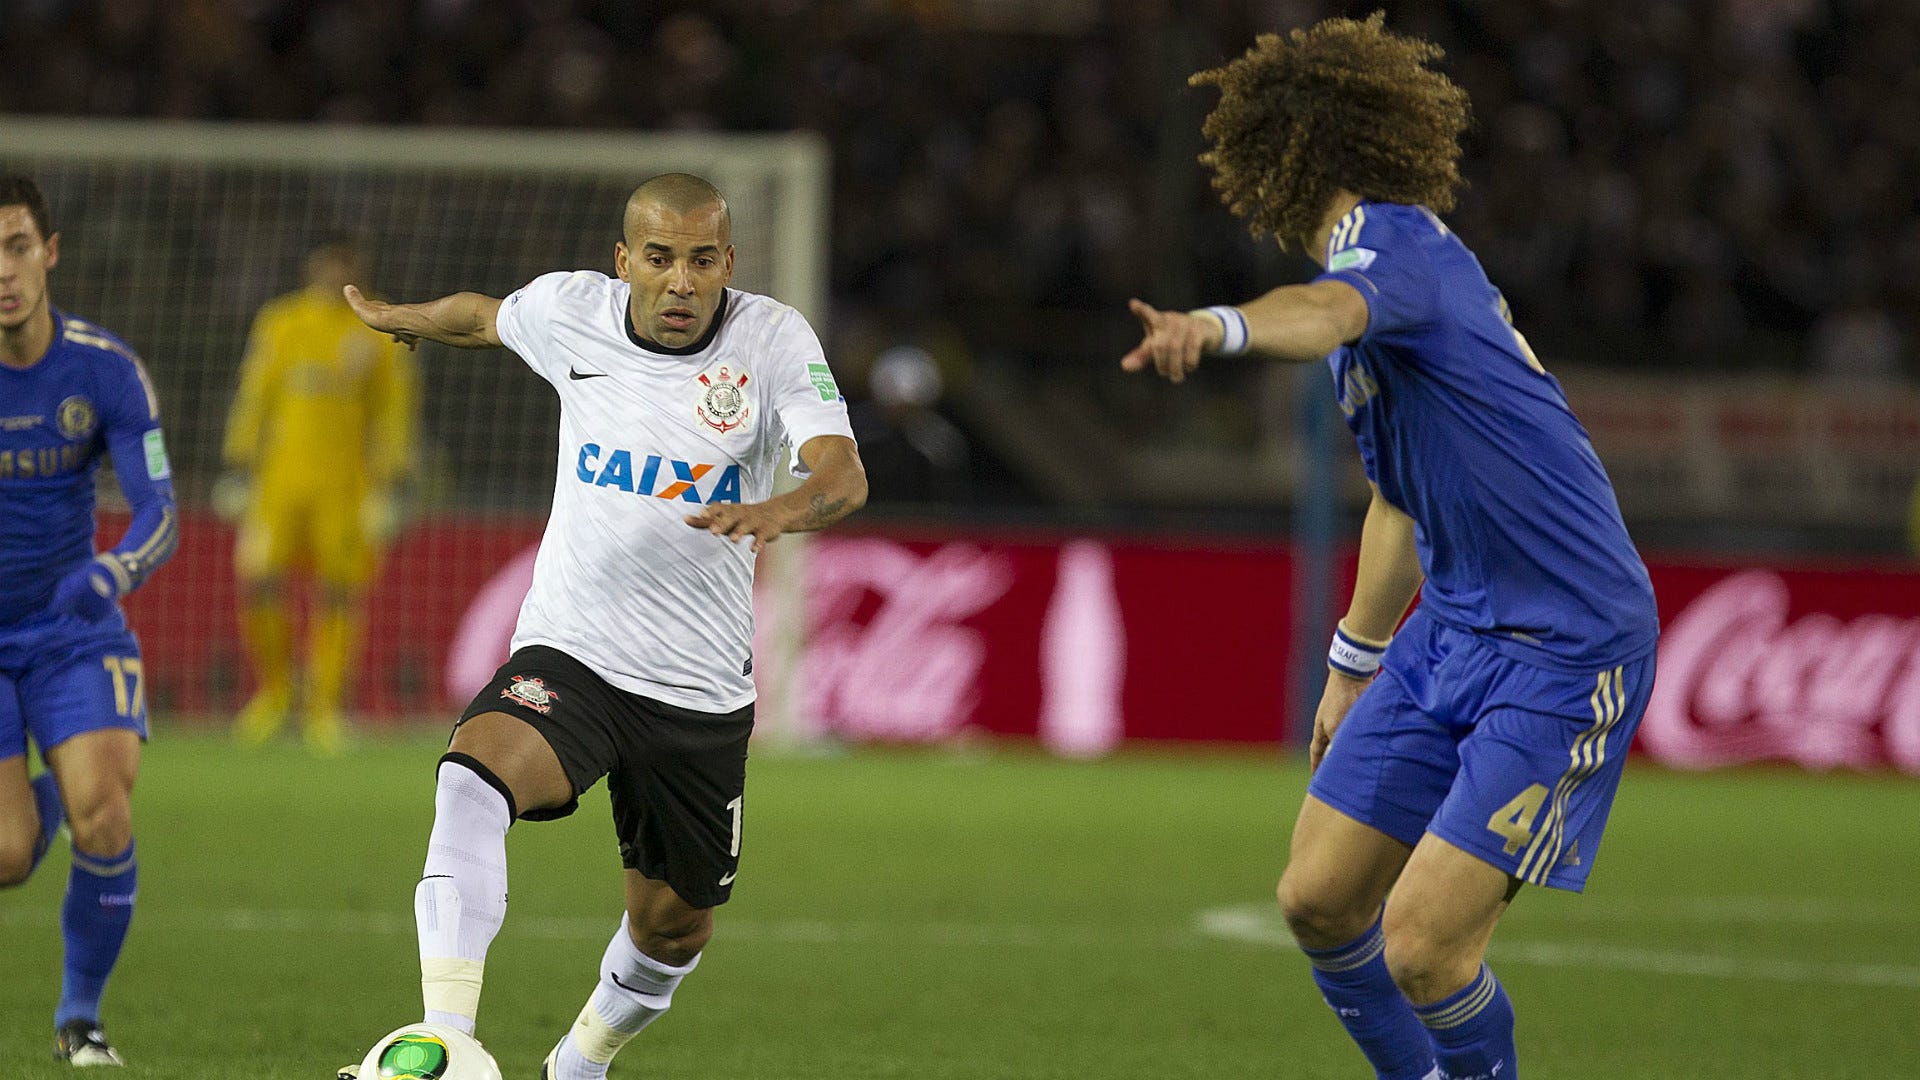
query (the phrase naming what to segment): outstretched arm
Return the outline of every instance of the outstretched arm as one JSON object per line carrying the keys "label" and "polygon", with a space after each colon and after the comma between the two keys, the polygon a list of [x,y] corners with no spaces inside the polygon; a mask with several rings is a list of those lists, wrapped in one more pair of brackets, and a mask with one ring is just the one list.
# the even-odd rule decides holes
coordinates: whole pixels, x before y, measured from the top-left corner
{"label": "outstretched arm", "polygon": [[821,530],[864,506],[868,491],[865,473],[854,441],[843,436],[825,435],[806,440],[798,454],[810,473],[806,481],[792,491],[760,503],[736,504],[711,504],[684,519],[689,526],[704,529],[733,543],[749,535],[754,538],[753,549],[756,553],[784,533]]}
{"label": "outstretched arm", "polygon": [[1203,354],[1248,352],[1284,360],[1304,362],[1323,358],[1340,345],[1356,340],[1366,331],[1370,310],[1358,290],[1342,281],[1333,280],[1281,287],[1236,308],[1199,310],[1191,312],[1161,311],[1135,298],[1128,305],[1143,326],[1143,341],[1122,358],[1122,367],[1131,372],[1153,369],[1177,384],[1199,365]]}
{"label": "outstretched arm", "polygon": [[368,299],[352,284],[344,288],[345,298],[357,316],[372,329],[390,334],[411,349],[421,338],[463,348],[500,347],[502,343],[497,327],[497,317],[502,300],[477,293],[463,292],[426,302],[411,304],[393,304]]}

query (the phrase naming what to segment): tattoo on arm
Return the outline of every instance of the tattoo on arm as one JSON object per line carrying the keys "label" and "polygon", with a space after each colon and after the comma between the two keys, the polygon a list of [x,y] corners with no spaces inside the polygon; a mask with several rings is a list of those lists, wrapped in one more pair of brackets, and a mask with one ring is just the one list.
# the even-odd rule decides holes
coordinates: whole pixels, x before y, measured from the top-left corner
{"label": "tattoo on arm", "polygon": [[825,494],[814,494],[809,501],[808,511],[801,523],[801,529],[811,529],[823,527],[838,519],[843,513],[849,501],[846,497],[829,500]]}

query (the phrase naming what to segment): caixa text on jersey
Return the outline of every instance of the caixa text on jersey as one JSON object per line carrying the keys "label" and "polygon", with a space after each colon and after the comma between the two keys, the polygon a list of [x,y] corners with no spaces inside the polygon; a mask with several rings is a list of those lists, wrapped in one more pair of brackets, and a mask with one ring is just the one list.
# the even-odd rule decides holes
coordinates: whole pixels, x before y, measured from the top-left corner
{"label": "caixa text on jersey", "polygon": [[[742,501],[740,465],[731,463],[723,468],[714,464],[692,463],[651,454],[641,458],[637,473],[634,466],[635,454],[624,448],[605,453],[597,443],[584,443],[580,449],[575,474],[581,482],[657,498],[695,503],[738,503]],[[703,495],[701,485],[717,473]]]}

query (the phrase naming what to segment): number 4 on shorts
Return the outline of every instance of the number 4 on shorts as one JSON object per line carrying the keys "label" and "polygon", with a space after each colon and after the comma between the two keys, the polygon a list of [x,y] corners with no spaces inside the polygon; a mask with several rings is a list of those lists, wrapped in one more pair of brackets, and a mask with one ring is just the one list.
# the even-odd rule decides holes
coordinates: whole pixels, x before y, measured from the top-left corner
{"label": "number 4 on shorts", "polygon": [[1514,798],[1494,812],[1487,824],[1487,828],[1506,840],[1504,851],[1507,855],[1515,855],[1533,840],[1535,822],[1548,796],[1548,790],[1543,784],[1533,783]]}

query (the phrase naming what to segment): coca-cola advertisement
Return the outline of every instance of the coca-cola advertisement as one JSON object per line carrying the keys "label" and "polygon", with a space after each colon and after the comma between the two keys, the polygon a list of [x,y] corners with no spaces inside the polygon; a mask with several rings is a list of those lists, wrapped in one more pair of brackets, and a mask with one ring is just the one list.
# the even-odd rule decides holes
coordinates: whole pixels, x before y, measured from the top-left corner
{"label": "coca-cola advertisement", "polygon": [[1655,759],[1680,768],[1710,768],[1766,760],[1790,761],[1814,769],[1891,765],[1920,774],[1920,573],[1904,568],[1865,566],[1820,568],[1693,566],[1656,561],[1652,571],[1664,622],[1657,680],[1637,745]]}
{"label": "coca-cola advertisement", "polygon": [[[1282,540],[1231,541],[927,528],[833,532],[787,548],[763,568],[756,667],[769,729],[858,741],[926,743],[989,735],[1034,738],[1057,753],[1093,757],[1133,740],[1278,743],[1301,730],[1292,689],[1294,551]],[[1790,560],[1710,561],[1658,555],[1650,560],[1663,623],[1658,679],[1636,747],[1670,767],[1705,769],[1776,760],[1815,769],[1891,767],[1920,775],[1920,567],[1888,564],[1796,564]],[[367,650],[354,674],[351,707],[364,721],[450,716],[504,661],[539,539],[539,522],[436,522],[413,529],[390,554],[373,598]],[[128,602],[147,654],[150,698],[161,715],[229,716],[248,688],[236,636],[229,530],[195,517],[174,563]]]}

